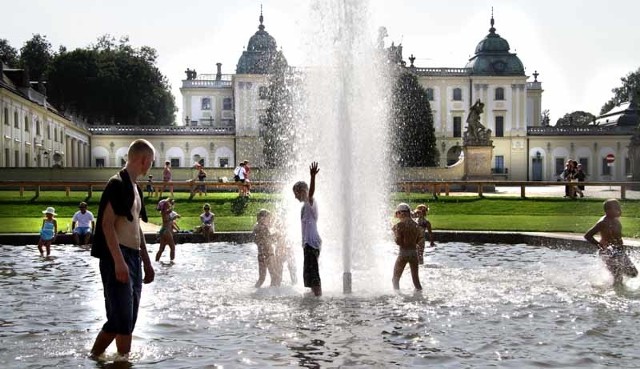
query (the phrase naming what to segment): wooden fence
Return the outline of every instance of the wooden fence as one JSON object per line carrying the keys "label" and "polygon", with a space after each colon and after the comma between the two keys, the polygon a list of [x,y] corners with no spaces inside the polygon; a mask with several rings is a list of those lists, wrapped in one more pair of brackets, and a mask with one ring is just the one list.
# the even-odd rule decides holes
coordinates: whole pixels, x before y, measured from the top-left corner
{"label": "wooden fence", "polygon": [[[526,189],[533,187],[562,186],[573,186],[582,185],[590,187],[619,187],[621,199],[625,199],[627,189],[640,189],[640,182],[579,182],[535,181],[502,181],[486,180],[484,181],[403,181],[395,182],[395,190],[402,191],[407,193],[416,192],[429,192],[435,196],[442,195],[449,196],[451,192],[473,192],[481,196],[497,187],[520,187],[520,196],[526,199]],[[71,191],[87,191],[89,197],[92,196],[94,188],[101,190],[105,187],[105,181],[0,181],[0,189],[18,189],[21,197],[23,196],[25,191],[34,190],[37,198],[41,190],[65,190],[67,197]],[[208,191],[233,191],[238,189],[239,183],[234,182],[194,181],[182,181],[178,182],[154,182],[153,185],[156,190],[166,185],[164,192],[168,192],[168,186],[173,186],[175,191],[194,192],[196,187],[204,185]],[[270,181],[256,181],[251,183],[252,191],[280,191],[285,183]],[[144,191],[147,182],[139,182]]]}

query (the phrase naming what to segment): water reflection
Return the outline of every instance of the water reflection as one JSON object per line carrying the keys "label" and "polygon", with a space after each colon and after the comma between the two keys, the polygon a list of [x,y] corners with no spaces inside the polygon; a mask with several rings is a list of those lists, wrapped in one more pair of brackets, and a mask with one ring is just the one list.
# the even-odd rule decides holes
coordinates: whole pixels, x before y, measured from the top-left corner
{"label": "water reflection", "polygon": [[[612,289],[609,275],[594,255],[520,245],[441,244],[427,254],[427,265],[419,270],[426,290],[414,295],[408,275],[401,280],[401,293],[393,293],[390,279],[394,256],[392,244],[380,251],[383,270],[355,270],[353,295],[342,295],[341,278],[327,278],[326,295],[320,299],[306,295],[303,286],[286,284],[278,288],[252,288],[257,273],[255,244],[180,245],[179,259],[172,265],[156,265],[156,282],[144,287],[139,321],[129,363],[95,363],[86,357],[94,338],[104,321],[104,309],[97,261],[85,251],[68,245],[55,248],[53,260],[40,260],[34,247],[0,246],[0,282],[3,292],[0,302],[0,366],[9,368],[70,367],[107,368],[114,367],[157,368],[188,367],[300,367],[384,367],[393,366],[482,367],[507,364],[512,367],[548,367],[604,365],[633,367],[639,358],[635,345],[635,323],[640,315],[638,280],[629,280],[622,289]],[[321,269],[331,260],[321,259]]]}

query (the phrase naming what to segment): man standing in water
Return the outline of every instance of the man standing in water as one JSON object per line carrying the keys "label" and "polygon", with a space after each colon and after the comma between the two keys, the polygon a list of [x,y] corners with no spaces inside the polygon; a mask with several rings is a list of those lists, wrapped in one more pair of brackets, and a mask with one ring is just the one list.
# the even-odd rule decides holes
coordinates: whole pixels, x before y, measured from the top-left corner
{"label": "man standing in water", "polygon": [[[143,232],[140,226],[140,220],[147,221],[147,216],[143,202],[143,192],[135,180],[140,176],[145,176],[153,163],[155,150],[149,141],[138,139],[131,143],[128,150],[128,158],[125,168],[111,178],[106,185],[99,204],[98,218],[91,255],[100,259],[100,272],[103,284],[107,319],[96,339],[91,351],[93,357],[101,356],[115,338],[118,354],[127,355],[131,349],[132,333],[136,323],[141,294],[142,283],[151,283],[154,279],[154,271],[147,250]],[[142,263],[144,267],[144,278],[142,277]]]}

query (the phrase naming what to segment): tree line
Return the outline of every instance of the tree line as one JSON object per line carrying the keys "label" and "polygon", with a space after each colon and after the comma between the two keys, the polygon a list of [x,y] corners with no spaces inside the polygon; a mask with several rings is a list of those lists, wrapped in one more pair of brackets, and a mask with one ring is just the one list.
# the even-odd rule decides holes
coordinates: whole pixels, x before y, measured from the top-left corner
{"label": "tree line", "polygon": [[130,44],[127,36],[117,40],[111,35],[100,36],[95,43],[85,47],[69,51],[62,45],[55,51],[45,35],[35,34],[30,40],[26,41],[19,51],[10,45],[6,39],[0,39],[0,61],[11,68],[23,68],[28,75],[30,81],[41,81],[46,83],[46,92],[49,102],[64,112],[79,116],[89,124],[98,125],[173,125],[175,121],[176,106],[168,81],[156,66],[157,51],[149,46],[135,47]]}

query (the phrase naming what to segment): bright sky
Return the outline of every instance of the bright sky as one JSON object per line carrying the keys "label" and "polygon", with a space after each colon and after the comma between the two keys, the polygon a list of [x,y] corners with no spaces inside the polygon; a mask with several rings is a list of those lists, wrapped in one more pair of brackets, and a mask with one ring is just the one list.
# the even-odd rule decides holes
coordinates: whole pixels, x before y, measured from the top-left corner
{"label": "bright sky", "polygon": [[[522,61],[528,76],[537,70],[544,90],[542,107],[550,110],[552,123],[566,113],[581,109],[598,115],[601,106],[612,96],[611,89],[621,85],[620,78],[640,67],[640,36],[636,26],[640,2],[628,0],[519,0],[428,1],[420,0],[371,0],[369,7],[373,42],[376,38],[375,29],[385,25],[389,35],[387,42],[403,43],[405,60],[414,53],[417,67],[463,67],[474,52],[476,45],[488,33],[491,10],[493,6],[497,33],[507,40]],[[196,0],[186,1],[164,0],[24,0],[3,3],[0,37],[8,39],[11,45],[18,49],[37,32],[46,36],[56,50],[61,44],[70,49],[87,46],[106,33],[117,36],[129,35],[132,46],[150,45],[159,52],[158,66],[170,83],[179,109],[183,103],[179,91],[185,68],[194,68],[200,73],[216,73],[216,62],[223,62],[222,73],[235,73],[236,64],[249,39],[257,30],[260,5],[263,6],[266,30],[274,37],[292,66],[304,66],[307,47],[300,36],[301,29],[311,26],[306,21],[311,4],[318,0],[244,0],[240,1]]]}

